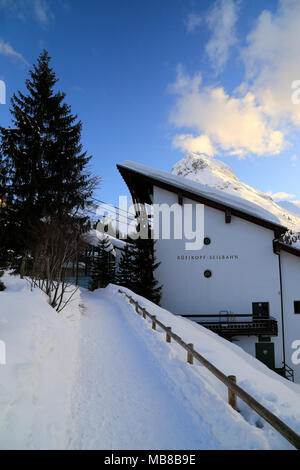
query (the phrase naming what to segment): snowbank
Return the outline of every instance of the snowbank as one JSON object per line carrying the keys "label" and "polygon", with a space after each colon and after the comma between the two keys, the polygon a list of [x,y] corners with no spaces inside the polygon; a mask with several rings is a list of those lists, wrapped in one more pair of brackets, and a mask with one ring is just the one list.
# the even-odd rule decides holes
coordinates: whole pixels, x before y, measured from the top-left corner
{"label": "snowbank", "polygon": [[0,449],[63,449],[66,439],[68,417],[70,412],[70,396],[73,385],[79,338],[80,310],[80,294],[59,314],[48,305],[46,296],[38,289],[34,289],[31,293],[27,282],[16,277],[6,275],[2,278],[8,289],[0,293],[0,339],[6,343],[6,365],[0,365],[1,386],[0,391]]}

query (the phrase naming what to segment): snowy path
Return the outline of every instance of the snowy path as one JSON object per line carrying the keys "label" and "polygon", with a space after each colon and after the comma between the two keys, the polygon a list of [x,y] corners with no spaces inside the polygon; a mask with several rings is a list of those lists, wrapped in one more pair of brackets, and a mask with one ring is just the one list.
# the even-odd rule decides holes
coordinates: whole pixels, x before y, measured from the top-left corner
{"label": "snowy path", "polygon": [[164,449],[199,448],[219,448],[220,446],[212,436],[210,427],[204,423],[200,430],[186,410],[178,408],[178,403],[161,369],[129,324],[119,305],[103,294],[97,296],[86,294],[83,299],[86,307],[86,316],[83,322],[83,340],[80,354],[79,375],[73,403],[70,437],[67,448],[84,449],[152,449],[154,444]]}

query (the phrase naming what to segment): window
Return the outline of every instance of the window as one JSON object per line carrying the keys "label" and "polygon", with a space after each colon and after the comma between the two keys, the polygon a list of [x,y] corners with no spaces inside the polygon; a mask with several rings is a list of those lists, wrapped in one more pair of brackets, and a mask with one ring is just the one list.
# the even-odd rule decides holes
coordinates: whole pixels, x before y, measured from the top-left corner
{"label": "window", "polygon": [[294,301],[294,313],[296,314],[300,314],[300,301]]}
{"label": "window", "polygon": [[204,273],[204,275],[206,278],[210,278],[212,276],[212,272],[210,270],[206,270]]}
{"label": "window", "polygon": [[269,318],[269,303],[267,302],[255,302],[253,303],[252,304],[252,309],[253,317],[257,319],[262,318]]}

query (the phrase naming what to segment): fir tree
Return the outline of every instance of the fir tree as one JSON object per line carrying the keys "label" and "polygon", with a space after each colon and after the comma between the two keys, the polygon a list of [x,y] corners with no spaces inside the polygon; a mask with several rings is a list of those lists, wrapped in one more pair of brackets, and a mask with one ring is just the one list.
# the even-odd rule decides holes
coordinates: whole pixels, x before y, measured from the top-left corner
{"label": "fir tree", "polygon": [[158,285],[158,282],[155,278],[154,272],[160,264],[156,261],[155,252],[155,244],[150,237],[146,239],[137,238],[134,243],[134,250],[133,271],[132,275],[133,283],[133,289],[136,294],[140,295],[157,304],[159,304],[161,296],[161,291],[162,287]]}
{"label": "fir tree", "polygon": [[9,236],[7,228],[7,214],[8,210],[7,185],[7,171],[5,162],[0,152],[0,268],[6,269],[9,257],[9,253],[8,249],[9,245]]}
{"label": "fir tree", "polygon": [[116,277],[116,281],[118,285],[126,287],[133,290],[135,286],[133,275],[134,277],[134,255],[135,257],[134,251],[131,245],[127,244],[125,247],[120,260],[118,270]]}
{"label": "fir tree", "polygon": [[[0,291],[4,291],[6,288],[6,287],[1,279],[0,280]],[[3,276],[4,272],[2,271],[0,271],[0,278]]]}
{"label": "fir tree", "polygon": [[94,290],[98,288],[102,288],[106,287],[110,283],[115,283],[115,260],[113,255],[109,252],[110,243],[108,237],[107,237],[100,240],[98,244],[98,253],[93,262],[92,261],[91,274],[91,280],[89,284],[89,289]]}
{"label": "fir tree", "polygon": [[96,182],[88,173],[86,169],[90,159],[83,150],[80,142],[82,124],[77,120],[77,116],[72,115],[70,107],[64,102],[65,94],[59,91],[55,92],[54,87],[58,81],[54,72],[50,65],[50,58],[47,51],[43,51],[30,73],[30,77],[26,81],[26,93],[19,92],[12,97],[10,110],[12,116],[13,128],[0,128],[2,163],[5,169],[5,194],[7,201],[7,238],[15,243],[11,246],[16,252],[23,253],[32,247],[31,230],[43,217],[60,216],[64,214],[69,214],[85,206],[91,195]]}

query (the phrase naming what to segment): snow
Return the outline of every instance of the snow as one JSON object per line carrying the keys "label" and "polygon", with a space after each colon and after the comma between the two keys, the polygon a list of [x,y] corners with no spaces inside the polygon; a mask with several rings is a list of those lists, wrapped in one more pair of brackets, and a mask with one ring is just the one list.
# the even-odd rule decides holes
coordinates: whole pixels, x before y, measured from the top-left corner
{"label": "snow", "polygon": [[42,292],[36,289],[31,292],[26,281],[13,276],[4,275],[2,279],[8,288],[0,295],[0,340],[5,342],[6,348],[6,365],[0,365],[1,386],[0,391],[0,449],[63,449],[67,430],[66,425],[69,412],[70,400],[79,341],[80,310],[79,306],[80,300],[79,293],[72,303],[59,314],[48,305],[46,297]]}
{"label": "snow", "polygon": [[[132,312],[128,310],[129,318],[125,313],[123,299],[112,301],[112,294],[100,292],[96,295],[90,294],[85,295],[85,303],[90,317],[85,317],[83,327],[85,339],[80,355],[78,384],[80,385],[74,398],[73,417],[70,427],[73,431],[67,448],[76,449],[165,449],[198,448],[199,445],[221,447],[212,434],[209,424],[205,423],[200,428],[184,407],[178,406],[178,400],[172,389],[172,383],[168,381],[161,367],[145,344],[140,334],[132,326],[136,319],[132,316]],[[95,331],[98,332],[96,342]]]}
{"label": "snow", "polygon": [[[291,447],[276,431],[259,417],[243,402],[239,401],[238,406],[241,412],[241,416],[247,420],[243,425],[253,425],[245,431],[242,425],[232,430],[228,421],[227,408],[224,404],[227,399],[227,391],[225,386],[219,381],[205,368],[199,365],[190,368],[186,363],[186,352],[176,344],[169,344],[165,342],[165,333],[152,332],[150,320],[147,325],[129,304],[127,310],[133,313],[135,320],[131,318],[132,326],[139,329],[139,333],[172,382],[177,395],[184,397],[184,404],[191,406],[191,414],[198,415],[199,423],[208,420],[222,443],[221,447],[227,449],[250,449],[254,448],[263,449],[269,448],[278,449]],[[268,409],[280,418],[300,435],[300,386],[288,381],[269,369],[262,363],[234,344],[229,342],[194,322],[175,315],[122,287],[121,289],[129,294],[151,313],[188,343],[193,343],[196,350],[224,373],[228,375],[236,375],[237,383]],[[109,290],[116,295],[120,288],[116,286],[110,286],[105,290]],[[234,428],[238,424],[234,413]],[[223,424],[227,427],[229,435],[224,431]],[[256,429],[256,422],[264,429]],[[220,399],[225,407],[220,408]]]}
{"label": "snow", "polygon": [[299,217],[300,219],[300,206],[294,202],[292,201],[279,201],[277,204],[282,207],[289,212],[297,217]]}
{"label": "snow", "polygon": [[108,234],[104,234],[99,231],[95,229],[91,229],[88,233],[85,234],[85,238],[86,242],[93,246],[98,246],[100,240],[104,240],[108,239],[110,243],[108,247],[107,251],[112,251],[115,255],[115,248],[116,248],[123,251],[126,246],[126,242],[122,240],[115,238]]}
{"label": "snow", "polygon": [[150,176],[163,182],[167,182],[181,189],[185,189],[200,195],[206,196],[212,199],[226,204],[230,207],[235,208],[257,217],[283,226],[295,231],[300,231],[300,216],[290,212],[275,202],[270,195],[255,189],[239,180],[228,165],[216,158],[190,153],[176,164],[170,173],[148,167],[141,164],[130,161],[125,161],[124,166],[145,175]]}
{"label": "snow", "polygon": [[[114,285],[92,292],[81,289],[71,305],[60,314],[51,309],[44,295],[38,290],[30,291],[26,281],[6,275],[4,279],[8,289],[0,294],[0,338],[7,345],[7,364],[0,367],[1,380],[0,399],[0,449],[7,449],[219,449],[292,449],[291,445],[244,404],[239,402],[240,413],[235,412],[227,403],[227,390],[204,366],[187,364],[185,351],[173,342],[166,344],[164,332],[152,330],[150,321],[143,320]],[[300,387],[278,376],[241,349],[191,321],[174,315],[139,296],[131,293],[150,312],[188,342],[192,342],[197,350],[225,373],[236,375],[239,384],[300,434]]]}

